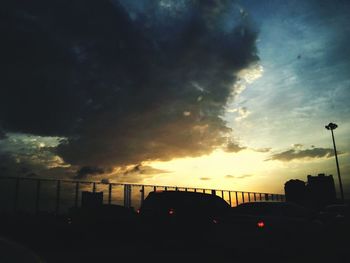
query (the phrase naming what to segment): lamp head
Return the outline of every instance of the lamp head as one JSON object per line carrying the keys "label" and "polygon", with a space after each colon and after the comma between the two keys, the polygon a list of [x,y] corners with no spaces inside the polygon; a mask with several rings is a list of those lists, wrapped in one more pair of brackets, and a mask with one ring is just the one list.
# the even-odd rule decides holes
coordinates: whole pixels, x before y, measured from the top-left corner
{"label": "lamp head", "polygon": [[338,125],[334,123],[330,123],[324,127],[328,130],[333,130],[337,128],[338,126]]}

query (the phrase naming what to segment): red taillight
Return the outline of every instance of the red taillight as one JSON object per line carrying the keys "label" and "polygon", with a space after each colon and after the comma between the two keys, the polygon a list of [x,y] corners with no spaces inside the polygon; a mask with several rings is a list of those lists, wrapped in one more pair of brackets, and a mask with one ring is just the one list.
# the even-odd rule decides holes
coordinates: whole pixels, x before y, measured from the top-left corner
{"label": "red taillight", "polygon": [[266,224],[262,221],[259,221],[257,224],[258,229],[259,228],[263,228],[265,225]]}
{"label": "red taillight", "polygon": [[174,215],[175,214],[175,210],[172,208],[170,208],[168,212],[169,215]]}

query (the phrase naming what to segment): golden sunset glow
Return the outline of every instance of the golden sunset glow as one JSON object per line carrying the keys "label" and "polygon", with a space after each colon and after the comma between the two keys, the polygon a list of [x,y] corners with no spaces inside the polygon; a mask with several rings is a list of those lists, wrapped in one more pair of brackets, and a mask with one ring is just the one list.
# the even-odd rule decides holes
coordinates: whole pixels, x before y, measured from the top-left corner
{"label": "golden sunset glow", "polygon": [[169,171],[169,173],[164,173],[144,180],[144,183],[152,184],[186,186],[235,190],[281,192],[281,186],[278,181],[275,185],[270,179],[268,185],[265,180],[273,175],[275,170],[281,168],[283,164],[276,162],[270,162],[264,161],[266,158],[266,154],[252,150],[244,150],[238,153],[228,153],[221,150],[217,150],[208,155],[195,158],[186,158],[176,159],[166,162],[149,162],[148,165],[161,170]]}

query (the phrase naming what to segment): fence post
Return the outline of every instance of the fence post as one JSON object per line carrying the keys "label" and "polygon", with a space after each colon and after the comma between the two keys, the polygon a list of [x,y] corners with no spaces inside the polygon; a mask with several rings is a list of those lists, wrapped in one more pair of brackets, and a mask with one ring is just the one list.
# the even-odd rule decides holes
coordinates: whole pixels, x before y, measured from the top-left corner
{"label": "fence post", "polygon": [[131,185],[124,185],[124,206],[128,208],[132,207],[131,206]]}
{"label": "fence post", "polygon": [[240,205],[239,204],[238,198],[238,194],[235,190],[235,192],[236,206]]}
{"label": "fence post", "polygon": [[15,190],[14,205],[14,210],[16,213],[18,208],[18,204],[19,188],[20,180],[18,177],[15,181]]}
{"label": "fence post", "polygon": [[251,194],[252,193],[248,192],[248,202],[252,201],[251,200],[250,196]]}
{"label": "fence post", "polygon": [[224,191],[221,191],[221,194],[223,200],[224,198]]}
{"label": "fence post", "polygon": [[96,191],[96,184],[97,183],[93,182],[93,189],[92,190],[94,194]]}
{"label": "fence post", "polygon": [[125,185],[123,186],[124,190],[123,197],[124,207],[128,207],[127,204],[128,206],[127,199],[127,185]]}
{"label": "fence post", "polygon": [[244,192],[241,192],[242,199],[242,203],[244,203],[245,202],[244,197]]}
{"label": "fence post", "polygon": [[140,191],[141,193],[141,205],[142,207],[145,197],[144,199],[145,192],[144,194],[145,190],[144,186],[143,184]]}
{"label": "fence post", "polygon": [[55,213],[57,214],[59,213],[60,199],[60,184],[61,184],[60,180],[57,180],[56,191],[56,204]]}
{"label": "fence post", "polygon": [[40,194],[41,182],[40,178],[38,181],[37,179],[36,194],[35,209],[35,213],[38,213],[39,211]]}
{"label": "fence post", "polygon": [[132,185],[129,185],[129,189],[128,193],[129,197],[129,208],[133,207],[132,206],[132,198],[131,200],[132,192]]}
{"label": "fence post", "polygon": [[78,206],[79,192],[79,182],[76,182],[75,187],[75,208],[79,207]]}
{"label": "fence post", "polygon": [[254,201],[256,201],[256,193],[254,193]]}
{"label": "fence post", "polygon": [[232,202],[231,195],[231,191],[227,192],[229,193],[229,203],[232,208]]}
{"label": "fence post", "polygon": [[109,183],[108,194],[108,205],[111,205],[112,201],[112,185],[113,184]]}

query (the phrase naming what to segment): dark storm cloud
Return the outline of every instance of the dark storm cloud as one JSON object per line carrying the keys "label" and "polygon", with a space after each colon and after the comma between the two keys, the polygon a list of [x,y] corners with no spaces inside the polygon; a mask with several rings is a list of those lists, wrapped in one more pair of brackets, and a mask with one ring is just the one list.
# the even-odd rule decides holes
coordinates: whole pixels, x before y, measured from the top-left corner
{"label": "dark storm cloud", "polygon": [[[289,161],[301,159],[305,159],[309,158],[310,159],[325,158],[329,158],[334,156],[334,150],[330,148],[313,148],[309,149],[302,150],[296,149],[292,149],[279,153],[274,154],[266,161],[272,160],[276,160],[288,162]],[[343,153],[338,153],[338,155]]]}
{"label": "dark storm cloud", "polygon": [[98,167],[84,166],[78,170],[75,178],[78,179],[84,179],[88,177],[89,176],[100,175],[105,173],[105,172],[102,168]]}
{"label": "dark storm cloud", "polygon": [[[258,60],[255,46],[256,34],[233,1],[167,1],[167,5],[160,1],[122,1],[122,6],[118,1],[96,0],[35,0],[31,2],[6,0],[2,3],[0,22],[2,37],[0,45],[1,65],[0,124],[7,131],[66,137],[57,149],[57,153],[68,163],[84,167],[103,167],[117,165],[138,164],[145,160],[169,160],[174,157],[199,156],[225,144],[231,131],[221,117],[236,80],[234,73]],[[89,174],[83,171],[78,177]]]}
{"label": "dark storm cloud", "polygon": [[70,179],[76,176],[76,169],[69,167],[56,166],[50,167],[54,162],[47,160],[42,160],[39,162],[33,161],[32,159],[25,156],[16,154],[12,154],[8,152],[0,152],[0,176],[15,177],[19,176],[22,177],[40,177],[44,178],[47,177],[61,179],[65,178]]}
{"label": "dark storm cloud", "polygon": [[6,152],[1,152],[0,150],[0,176],[10,176],[8,177],[17,176],[26,176],[43,167],[39,164],[34,164],[28,160],[24,160],[16,156]]}
{"label": "dark storm cloud", "polygon": [[142,179],[147,179],[152,178],[161,174],[167,173],[171,173],[171,171],[159,169],[153,167],[148,165],[140,164],[136,164],[138,165],[132,165],[125,167],[119,167],[110,172],[109,177],[114,180],[112,181],[127,183],[138,183],[142,182]]}

